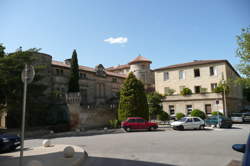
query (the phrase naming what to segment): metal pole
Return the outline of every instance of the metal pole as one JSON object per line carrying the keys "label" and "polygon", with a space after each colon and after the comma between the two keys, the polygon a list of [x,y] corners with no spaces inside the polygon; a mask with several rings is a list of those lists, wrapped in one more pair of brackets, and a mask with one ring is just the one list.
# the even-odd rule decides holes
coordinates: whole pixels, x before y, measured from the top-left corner
{"label": "metal pole", "polygon": [[226,94],[225,87],[226,89],[225,85],[226,86],[225,84],[223,90],[224,104],[224,108],[225,116],[228,117],[227,109],[226,98]]}
{"label": "metal pole", "polygon": [[24,141],[24,137],[25,121],[25,116],[26,106],[26,102],[27,86],[27,76],[28,68],[26,63],[25,65],[25,69],[24,84],[24,88],[23,103],[22,121],[21,134],[21,147],[20,151],[19,166],[22,166],[23,156]]}

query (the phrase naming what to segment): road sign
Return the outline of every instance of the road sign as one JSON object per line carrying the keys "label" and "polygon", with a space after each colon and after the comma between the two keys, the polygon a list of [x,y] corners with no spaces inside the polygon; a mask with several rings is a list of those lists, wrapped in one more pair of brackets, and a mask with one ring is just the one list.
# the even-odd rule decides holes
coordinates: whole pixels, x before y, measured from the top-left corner
{"label": "road sign", "polygon": [[27,80],[27,84],[31,83],[33,80],[35,75],[35,71],[33,66],[31,65],[25,65],[25,68],[22,72],[21,77],[23,82],[25,82],[25,78]]}

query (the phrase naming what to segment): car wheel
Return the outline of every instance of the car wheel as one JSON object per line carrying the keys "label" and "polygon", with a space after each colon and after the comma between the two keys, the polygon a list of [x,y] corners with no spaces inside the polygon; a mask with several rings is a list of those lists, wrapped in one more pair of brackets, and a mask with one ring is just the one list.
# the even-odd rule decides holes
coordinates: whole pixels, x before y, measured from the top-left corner
{"label": "car wheel", "polygon": [[149,127],[148,130],[151,131],[152,129],[152,127]]}
{"label": "car wheel", "polygon": [[232,124],[230,124],[229,123],[228,128],[232,128]]}
{"label": "car wheel", "polygon": [[154,128],[153,126],[154,130],[158,130],[157,129],[156,125]]}
{"label": "car wheel", "polygon": [[180,131],[181,130],[184,130],[184,126],[182,125],[178,127]]}
{"label": "car wheel", "polygon": [[205,125],[204,127],[204,125],[200,125],[199,128],[200,130],[204,130]]}

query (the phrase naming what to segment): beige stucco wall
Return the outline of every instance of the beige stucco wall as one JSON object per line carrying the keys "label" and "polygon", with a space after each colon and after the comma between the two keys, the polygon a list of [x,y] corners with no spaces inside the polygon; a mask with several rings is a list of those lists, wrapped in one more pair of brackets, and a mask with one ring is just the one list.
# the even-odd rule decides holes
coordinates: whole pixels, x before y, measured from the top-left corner
{"label": "beige stucco wall", "polygon": [[[207,92],[211,92],[211,83],[216,83],[218,84],[222,79],[222,73],[225,73],[225,63],[220,63],[218,64],[200,65],[198,66],[186,67],[156,71],[155,74],[155,87],[157,92],[164,94],[164,88],[167,87],[171,87],[169,88],[176,90],[175,94],[179,94],[180,92],[180,86],[184,86],[190,89],[194,92],[194,87],[196,86],[200,86],[203,88],[207,88]],[[217,74],[213,76],[210,76],[209,69],[210,66],[214,66],[217,70]],[[200,71],[200,77],[194,77],[194,69],[199,67]],[[181,80],[179,78],[179,72],[180,70],[184,70],[185,74],[185,78]],[[163,76],[164,72],[169,72],[169,80],[163,81],[164,77]]]}

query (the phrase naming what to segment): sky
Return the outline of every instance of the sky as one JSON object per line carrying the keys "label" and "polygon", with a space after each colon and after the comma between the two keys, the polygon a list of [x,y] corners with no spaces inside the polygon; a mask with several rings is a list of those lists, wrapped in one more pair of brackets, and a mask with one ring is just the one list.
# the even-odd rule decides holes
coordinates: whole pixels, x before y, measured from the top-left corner
{"label": "sky", "polygon": [[250,26],[250,0],[0,0],[0,43],[3,43],[6,48],[6,52],[12,52],[21,46],[25,50],[31,48],[41,48],[41,52],[46,53],[52,56],[54,60],[62,61],[71,57],[74,48],[78,54],[78,64],[86,66],[93,67],[98,64],[102,64],[106,67],[115,66],[121,64],[126,64],[140,54],[153,62],[151,66],[153,69],[179,63],[188,62],[195,60],[220,59],[227,59],[234,66],[239,63],[239,58],[237,58],[235,52],[237,48],[236,35],[240,35],[241,29]]}

